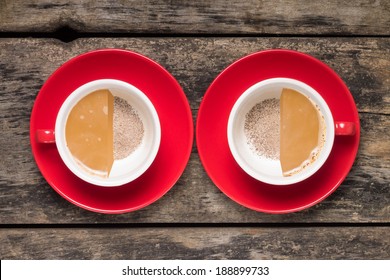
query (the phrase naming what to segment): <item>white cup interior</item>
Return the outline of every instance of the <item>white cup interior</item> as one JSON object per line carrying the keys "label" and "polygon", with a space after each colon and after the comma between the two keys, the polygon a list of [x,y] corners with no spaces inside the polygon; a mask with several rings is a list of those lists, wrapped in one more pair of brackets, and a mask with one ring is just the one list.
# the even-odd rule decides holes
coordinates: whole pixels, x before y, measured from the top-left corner
{"label": "white cup interior", "polygon": [[[260,82],[250,87],[238,98],[231,111],[228,122],[227,134],[229,147],[235,160],[246,173],[258,180],[269,184],[278,185],[287,185],[299,182],[311,176],[323,165],[330,153],[334,142],[334,124],[332,114],[326,103],[319,93],[306,84],[297,80],[286,78],[272,78]],[[283,88],[291,88],[305,95],[315,103],[324,117],[324,122],[326,129],[325,139],[324,144],[317,159],[310,165],[294,175],[288,176],[283,176],[280,161],[277,159],[272,159],[259,155],[253,151],[245,134],[244,129],[246,114],[257,104],[264,100],[273,98],[280,99],[281,93]]]}
{"label": "white cup interior", "polygon": [[[158,115],[152,103],[144,93],[132,85],[119,80],[109,79],[103,79],[90,82],[81,86],[71,93],[60,108],[56,121],[55,130],[56,145],[62,159],[68,168],[78,177],[89,183],[100,186],[119,186],[131,182],[140,176],[150,167],[156,156],[159,148],[161,137],[161,129]],[[124,159],[115,160],[108,178],[103,177],[91,174],[78,165],[67,146],[65,134],[65,128],[68,116],[72,108],[85,96],[99,89],[108,89],[112,94],[125,100],[131,105],[138,115],[143,123],[144,129],[144,133],[142,141],[136,150]]]}

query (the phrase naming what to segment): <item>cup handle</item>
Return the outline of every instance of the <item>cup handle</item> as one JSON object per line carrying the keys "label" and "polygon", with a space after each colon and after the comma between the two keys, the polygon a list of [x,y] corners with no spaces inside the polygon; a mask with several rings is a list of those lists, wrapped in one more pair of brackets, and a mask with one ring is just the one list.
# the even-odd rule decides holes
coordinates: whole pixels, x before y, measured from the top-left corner
{"label": "cup handle", "polygon": [[39,129],[36,131],[35,138],[36,136],[36,141],[40,143],[55,143],[55,135],[54,130],[46,129]]}
{"label": "cup handle", "polygon": [[355,123],[351,122],[335,122],[335,134],[338,135],[355,135],[356,131],[356,128]]}

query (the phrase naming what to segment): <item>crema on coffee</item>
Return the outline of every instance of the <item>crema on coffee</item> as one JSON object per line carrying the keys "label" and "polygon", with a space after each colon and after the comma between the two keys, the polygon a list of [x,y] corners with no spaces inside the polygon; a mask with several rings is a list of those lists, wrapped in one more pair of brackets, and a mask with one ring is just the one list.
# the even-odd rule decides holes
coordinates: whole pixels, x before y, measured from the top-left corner
{"label": "crema on coffee", "polygon": [[295,90],[283,87],[280,98],[265,99],[253,106],[251,110],[246,114],[244,129],[248,144],[253,152],[259,156],[272,160],[279,160],[283,176],[291,176],[299,172],[308,166],[316,160],[324,144],[326,131],[324,119],[317,105],[310,100],[307,96]]}

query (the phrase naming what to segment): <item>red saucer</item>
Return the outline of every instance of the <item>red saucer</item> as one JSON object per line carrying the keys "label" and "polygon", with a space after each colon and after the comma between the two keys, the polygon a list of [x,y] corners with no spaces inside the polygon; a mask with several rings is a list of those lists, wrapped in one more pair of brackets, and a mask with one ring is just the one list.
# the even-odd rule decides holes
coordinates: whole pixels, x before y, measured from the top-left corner
{"label": "red saucer", "polygon": [[[130,51],[109,49],[94,51],[75,57],[64,64],[53,73],[43,86],[37,97],[32,111],[30,123],[30,138],[33,155],[42,174],[50,185],[64,198],[78,206],[91,211],[114,214],[133,211],[149,205],[163,196],[177,181],[181,175],[189,159],[193,141],[193,129],[192,114],[186,97],[176,80],[161,66],[147,57]],[[154,105],[160,119],[161,129],[161,141],[160,148],[155,160],[149,169],[140,177],[131,183],[118,187],[101,187],[89,184],[75,176],[64,164],[57,151],[55,144],[47,144],[37,143],[35,139],[35,130],[40,129],[54,129],[55,120],[60,107],[69,94],[82,85],[90,81],[105,78],[117,79],[130,83],[145,93]]]}
{"label": "red saucer", "polygon": [[[269,50],[252,54],[237,61],[225,69],[211,84],[204,97],[198,113],[196,133],[198,151],[205,170],[218,188],[234,201],[253,210],[270,213],[286,213],[298,211],[314,205],[326,198],[342,183],[352,166],[358,150],[360,131],[359,117],[353,98],[348,89],[336,73],[322,62],[308,55],[294,51],[286,50]],[[347,121],[356,123],[356,134],[352,136],[336,136],[332,151],[328,159],[320,170],[313,176],[299,183],[286,186],[275,186],[258,181],[245,173],[235,161],[228,147],[227,134],[227,125],[230,112],[235,102],[244,91],[254,84],[266,79],[283,77],[296,79],[306,83],[318,91],[327,102],[332,113],[335,121]]]}

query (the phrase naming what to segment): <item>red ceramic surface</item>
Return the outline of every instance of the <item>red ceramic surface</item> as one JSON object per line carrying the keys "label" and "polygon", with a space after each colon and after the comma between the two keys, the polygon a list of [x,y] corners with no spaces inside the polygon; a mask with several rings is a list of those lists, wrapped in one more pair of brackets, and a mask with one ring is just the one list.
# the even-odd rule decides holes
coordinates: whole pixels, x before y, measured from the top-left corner
{"label": "red ceramic surface", "polygon": [[[32,111],[30,123],[30,138],[33,155],[42,174],[50,185],[64,198],[78,206],[91,211],[114,214],[133,211],[149,205],[163,196],[177,181],[181,175],[187,163],[191,152],[193,140],[193,129],[192,114],[186,97],[176,80],[161,66],[147,57],[130,51],[111,49],[90,52],[71,59],[54,72],[44,84],[37,97]],[[117,187],[101,187],[89,184],[76,177],[65,165],[60,157],[55,144],[37,143],[35,132],[40,129],[54,129],[57,114],[62,104],[69,94],[82,85],[93,80],[105,78],[116,79],[130,83],[145,93],[154,105],[160,119],[162,136],[159,150],[155,160],[149,169],[140,177],[134,181],[125,185]]]}
{"label": "red ceramic surface", "polygon": [[[269,50],[252,54],[237,61],[225,69],[211,84],[204,97],[198,112],[196,134],[198,151],[203,165],[207,173],[218,188],[234,201],[253,210],[270,213],[286,213],[298,211],[314,205],[326,198],[342,183],[352,166],[356,156],[359,144],[360,128],[358,113],[353,98],[345,84],[333,70],[320,61],[308,55],[299,52],[287,50]],[[277,77],[281,77],[297,79],[309,85],[319,92],[328,104],[335,121],[351,122],[355,123],[355,134],[346,136],[336,136],[331,154],[321,169],[311,177],[299,183],[286,186],[276,186],[263,183],[246,174],[235,161],[229,149],[227,138],[227,125],[230,112],[235,102],[244,91],[254,84],[263,80]]]}

